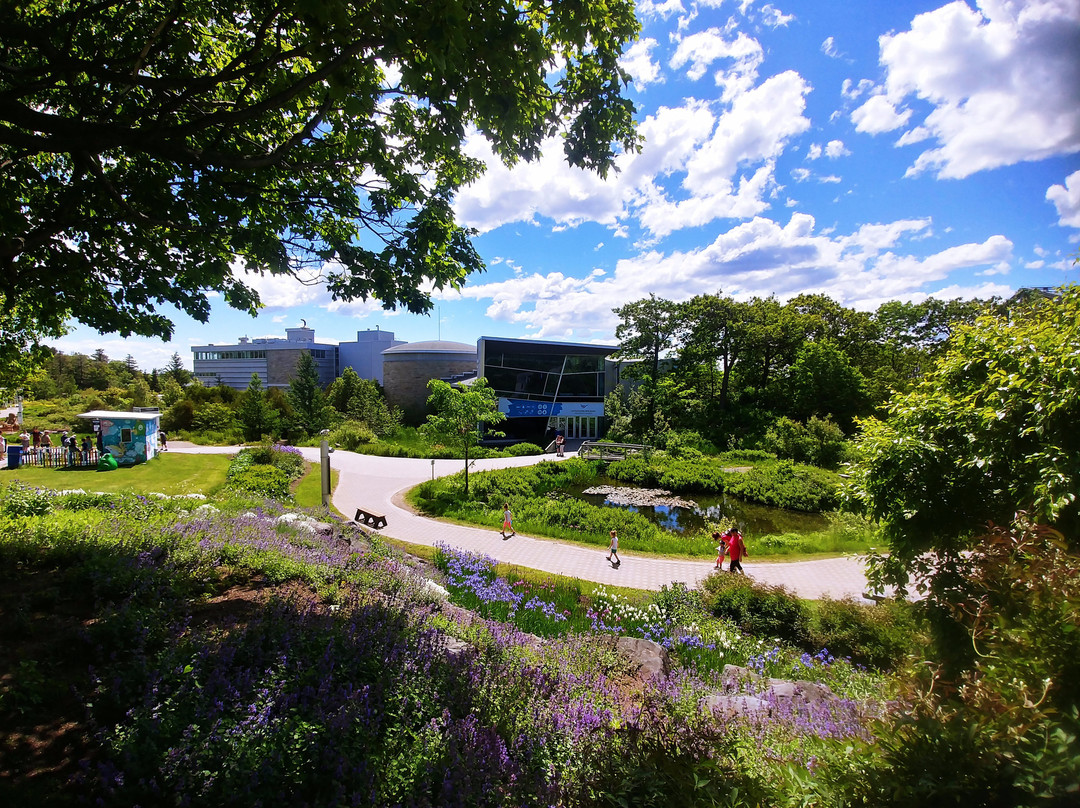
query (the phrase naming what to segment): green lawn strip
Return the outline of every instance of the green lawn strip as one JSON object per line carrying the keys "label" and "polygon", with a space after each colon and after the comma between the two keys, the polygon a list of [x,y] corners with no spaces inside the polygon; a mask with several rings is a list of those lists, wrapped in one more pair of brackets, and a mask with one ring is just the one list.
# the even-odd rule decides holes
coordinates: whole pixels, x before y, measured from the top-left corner
{"label": "green lawn strip", "polygon": [[106,472],[90,468],[43,468],[27,466],[0,471],[0,481],[7,483],[17,480],[25,484],[58,490],[77,489],[110,493],[143,493],[158,492],[171,495],[195,493],[209,494],[224,484],[230,459],[227,455],[162,453],[145,463],[123,467]]}
{"label": "green lawn strip", "polygon": [[[300,507],[319,508],[322,504],[322,491],[320,470],[318,464],[309,464],[303,477],[293,483],[292,492],[296,505]],[[340,475],[337,469],[331,469],[331,478],[330,483],[331,497],[338,485]],[[332,512],[345,519],[349,519],[330,503],[330,508]]]}

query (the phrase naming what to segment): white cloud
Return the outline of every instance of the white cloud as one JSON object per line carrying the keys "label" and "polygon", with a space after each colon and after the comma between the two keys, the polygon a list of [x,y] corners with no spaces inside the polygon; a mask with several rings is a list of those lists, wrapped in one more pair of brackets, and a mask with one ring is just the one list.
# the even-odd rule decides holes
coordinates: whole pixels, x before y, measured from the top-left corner
{"label": "white cloud", "polygon": [[823,156],[836,159],[842,156],[850,155],[851,152],[847,149],[841,140],[831,140],[823,147],[819,144],[815,143],[810,146],[807,151],[808,160],[816,160]]}
{"label": "white cloud", "polygon": [[723,90],[722,101],[730,101],[738,94],[750,90],[757,78],[757,70],[764,58],[763,50],[757,41],[741,32],[732,40],[725,39],[723,31],[715,27],[683,38],[679,43],[669,65],[676,70],[689,65],[686,73],[689,78],[695,81],[703,77],[712,64],[721,60],[730,60],[734,63],[730,68],[719,70],[714,74],[715,83]]}
{"label": "white cloud", "polygon": [[[847,236],[817,232],[813,216],[795,212],[786,226],[759,216],[733,227],[699,248],[666,252],[654,248],[619,261],[612,277],[596,269],[586,278],[577,279],[558,272],[525,275],[520,278],[465,287],[464,297],[491,301],[487,314],[540,338],[609,339],[617,322],[610,309],[651,294],[677,302],[701,293],[722,292],[740,299],[773,294],[783,301],[805,291],[825,293],[842,304],[871,309],[888,299],[925,298],[924,286],[946,280],[951,272],[962,270],[1000,271],[1011,256],[1012,242],[999,235],[980,243],[957,245],[921,258],[906,251],[909,242],[915,243],[931,231],[928,218],[865,225]],[[986,285],[968,290],[950,287],[949,297],[1010,293],[1000,285]]]}
{"label": "white cloud", "polygon": [[541,159],[508,169],[495,158],[483,137],[470,137],[465,149],[490,167],[486,175],[458,194],[454,205],[460,221],[483,232],[514,221],[538,222],[540,217],[552,218],[558,226],[575,226],[587,221],[610,227],[615,235],[625,236],[625,219],[635,215],[654,238],[723,218],[751,218],[767,209],[766,198],[775,186],[775,161],[791,138],[807,129],[810,122],[803,114],[809,86],[797,73],[786,71],[734,96],[730,104],[686,99],[680,107],[662,107],[638,127],[645,141],[641,153],[621,155],[618,162],[620,170],[603,182],[596,175],[566,166],[557,140],[547,142]]}
{"label": "white cloud", "polygon": [[1063,185],[1056,184],[1051,186],[1046,193],[1046,199],[1054,204],[1059,218],[1058,224],[1067,227],[1080,228],[1080,169],[1067,177]]}
{"label": "white cloud", "polygon": [[903,133],[897,141],[895,145],[899,147],[916,144],[925,141],[933,136],[931,131],[925,127],[918,126]]}
{"label": "white cloud", "polygon": [[933,107],[921,124],[936,144],[919,155],[908,174],[932,171],[940,178],[962,178],[982,170],[1076,152],[1080,149],[1080,5],[1074,0],[981,0],[977,11],[959,0],[913,18],[910,30],[880,37],[880,61],[886,70],[885,101],[874,101],[881,115],[866,113],[860,131],[889,131],[886,104],[895,107],[911,96]]}
{"label": "white cloud", "polygon": [[823,41],[820,49],[822,53],[831,58],[840,58],[841,55],[836,46],[834,37],[830,36]]}
{"label": "white cloud", "polygon": [[878,134],[896,129],[905,125],[912,115],[910,110],[898,110],[895,104],[884,94],[878,94],[872,96],[864,103],[852,112],[851,119],[855,125],[856,131],[872,134]]}
{"label": "white cloud", "polygon": [[851,152],[845,147],[843,141],[834,139],[827,143],[825,149],[825,155],[832,159],[836,159],[842,156],[850,155]]}
{"label": "white cloud", "polygon": [[841,90],[841,94],[843,98],[849,101],[856,100],[872,90],[874,86],[874,82],[868,79],[863,79],[856,83],[849,79],[845,79],[842,84]]}
{"label": "white cloud", "polygon": [[810,178],[811,172],[805,168],[800,167],[792,170],[791,173],[796,182],[803,182]]}
{"label": "white cloud", "polygon": [[654,38],[645,38],[632,45],[620,59],[620,66],[632,76],[635,85],[639,87],[645,87],[651,84],[664,81],[659,63],[652,58],[652,51],[658,44]]}
{"label": "white cloud", "polygon": [[783,27],[795,18],[794,15],[786,15],[778,9],[770,4],[765,4],[760,8],[761,19],[762,23],[768,27],[772,28]]}

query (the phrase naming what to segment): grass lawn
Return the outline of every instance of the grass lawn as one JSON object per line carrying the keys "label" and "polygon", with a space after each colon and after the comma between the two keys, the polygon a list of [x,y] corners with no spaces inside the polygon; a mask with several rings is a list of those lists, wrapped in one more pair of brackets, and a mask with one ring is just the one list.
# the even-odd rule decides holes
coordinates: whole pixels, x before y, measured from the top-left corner
{"label": "grass lawn", "polygon": [[26,484],[58,490],[75,489],[112,493],[119,492],[179,494],[196,493],[208,494],[224,483],[231,458],[227,455],[162,453],[148,462],[107,472],[84,468],[42,468],[23,466],[16,470],[0,469],[0,485],[18,480]]}
{"label": "grass lawn", "polygon": [[[306,473],[295,485],[292,491],[297,505],[303,507],[317,508],[322,506],[320,465],[311,462]],[[337,487],[339,479],[339,471],[331,468],[331,496]],[[331,501],[330,507],[332,511],[337,512]]]}

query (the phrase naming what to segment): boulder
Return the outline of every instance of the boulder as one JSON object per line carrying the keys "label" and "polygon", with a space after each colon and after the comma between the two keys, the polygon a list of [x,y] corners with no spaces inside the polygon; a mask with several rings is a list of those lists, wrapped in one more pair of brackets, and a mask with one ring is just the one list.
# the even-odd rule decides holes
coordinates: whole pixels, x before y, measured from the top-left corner
{"label": "boulder", "polygon": [[669,652],[663,646],[651,640],[629,637],[619,637],[617,641],[617,648],[629,658],[635,670],[637,677],[643,680],[647,680],[657,675],[667,675],[671,669]]}
{"label": "boulder", "polygon": [[762,699],[747,695],[714,694],[704,697],[699,704],[703,710],[714,713],[721,713],[727,715],[748,715],[759,712],[766,712],[770,709],[770,705]]}

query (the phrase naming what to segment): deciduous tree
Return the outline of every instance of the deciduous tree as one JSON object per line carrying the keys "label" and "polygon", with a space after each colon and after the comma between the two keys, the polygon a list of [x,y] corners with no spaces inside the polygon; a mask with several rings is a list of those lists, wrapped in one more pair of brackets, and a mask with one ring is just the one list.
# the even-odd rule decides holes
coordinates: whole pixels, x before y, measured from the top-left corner
{"label": "deciduous tree", "polygon": [[955,556],[986,523],[1010,524],[1016,511],[1026,511],[1032,519],[1060,530],[1074,545],[1078,541],[1080,476],[1080,298],[1080,287],[1073,285],[1049,299],[1039,299],[1006,315],[984,315],[972,325],[959,327],[938,363],[909,393],[895,397],[887,407],[884,420],[866,420],[857,447],[858,462],[853,468],[849,495],[883,523],[891,553],[883,569],[887,579],[903,583],[915,558],[928,551]]}
{"label": "deciduous tree", "polygon": [[478,131],[506,163],[538,157],[543,141],[561,134],[569,163],[606,174],[619,152],[636,147],[632,104],[622,95],[628,78],[617,60],[639,29],[631,0],[599,3],[395,0],[286,0],[272,4],[255,0],[117,0],[105,3],[34,0],[0,7],[0,296],[43,329],[56,329],[72,317],[103,332],[169,337],[172,306],[205,322],[212,291],[236,308],[254,313],[260,302],[244,273],[317,273],[337,299],[372,298],[419,313],[430,308],[430,288],[455,287],[483,264],[450,208],[454,192],[480,175],[483,164],[465,154],[464,139]]}
{"label": "deciduous tree", "polygon": [[428,382],[429,393],[428,404],[434,411],[421,427],[422,431],[433,439],[443,441],[453,448],[461,451],[464,456],[464,485],[466,498],[468,493],[470,449],[478,445],[486,427],[503,422],[507,416],[498,410],[498,397],[485,378],[481,377],[470,385],[456,387],[435,378]]}

